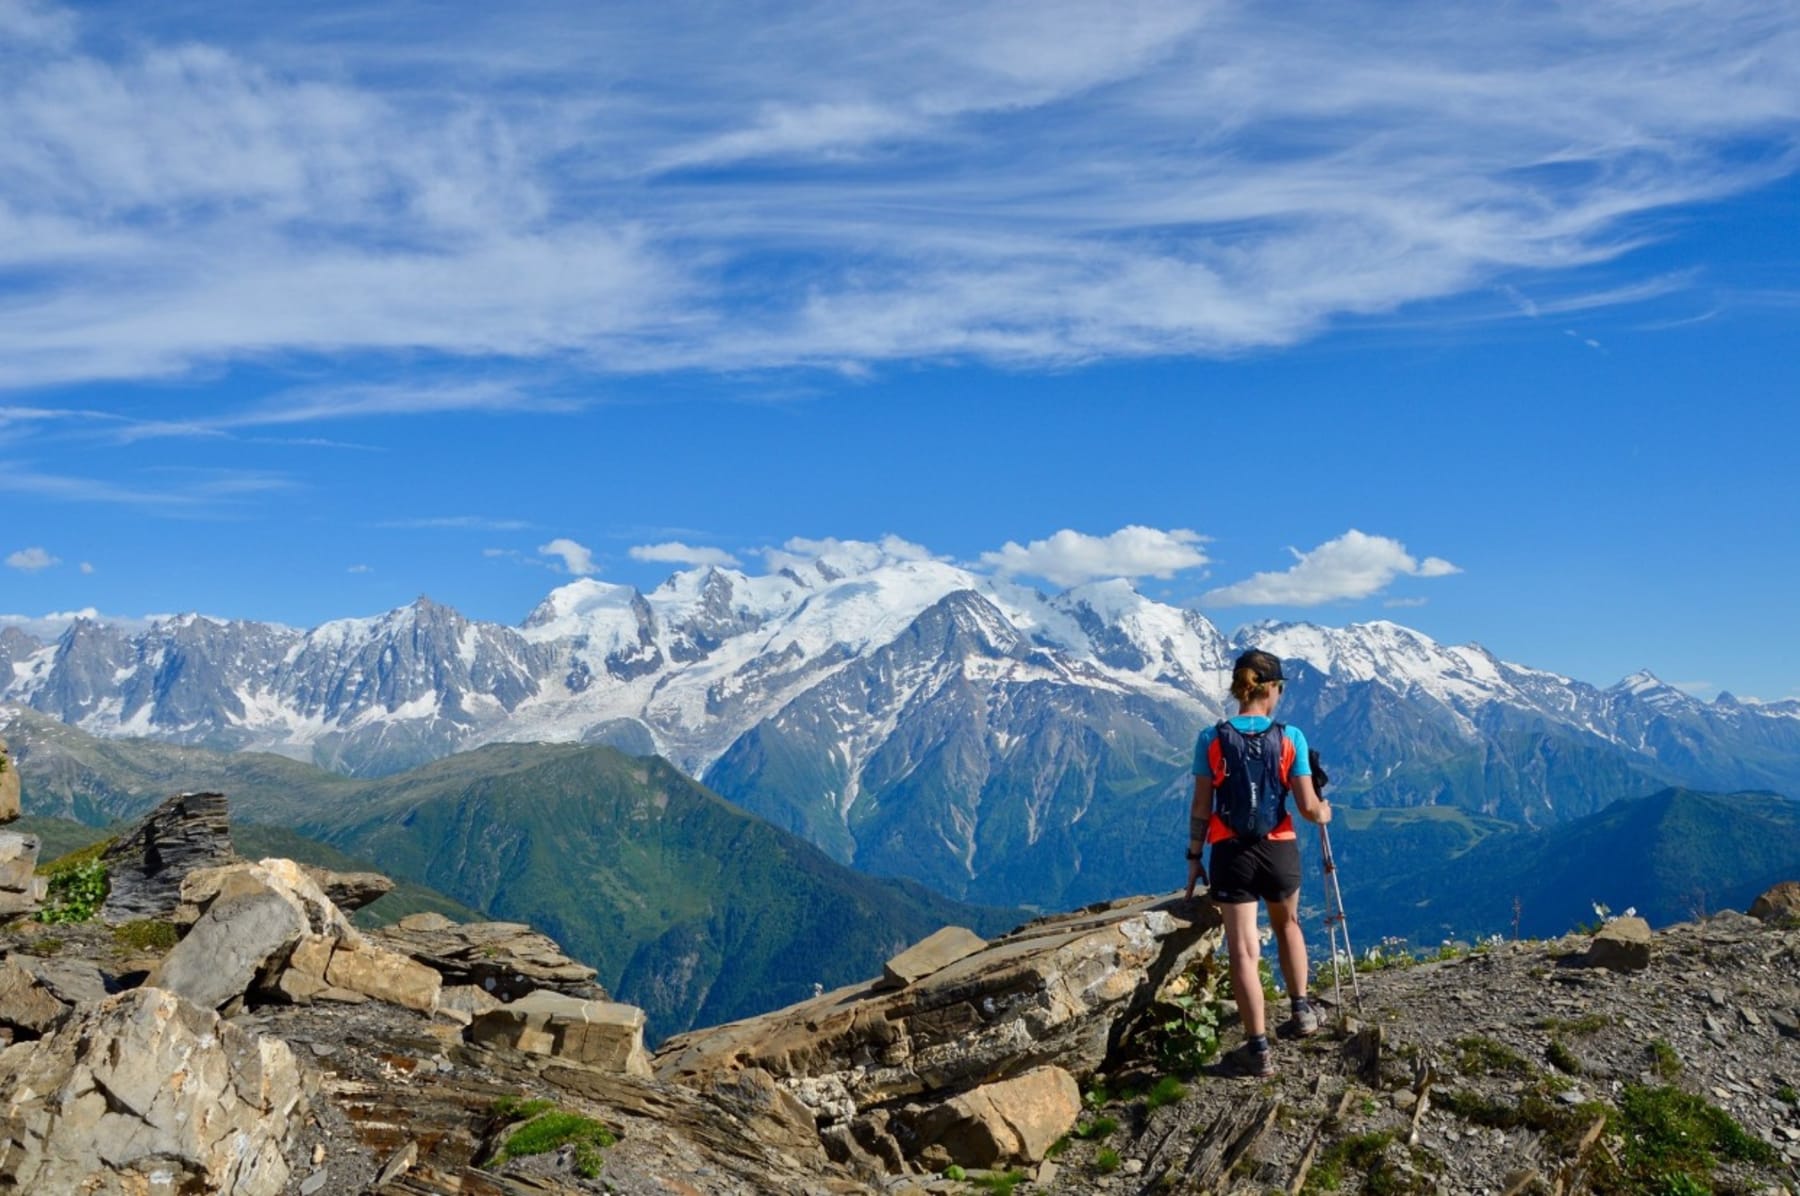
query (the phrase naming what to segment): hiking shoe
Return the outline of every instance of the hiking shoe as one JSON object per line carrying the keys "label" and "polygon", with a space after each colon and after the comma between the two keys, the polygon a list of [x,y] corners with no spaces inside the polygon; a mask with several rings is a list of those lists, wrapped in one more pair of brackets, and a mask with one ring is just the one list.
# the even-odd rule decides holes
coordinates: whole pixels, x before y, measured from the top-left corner
{"label": "hiking shoe", "polygon": [[1283,1037],[1300,1038],[1310,1037],[1318,1033],[1320,1026],[1318,1014],[1311,1002],[1304,997],[1294,1001],[1291,1018],[1282,1026]]}
{"label": "hiking shoe", "polygon": [[1259,1049],[1246,1042],[1224,1055],[1221,1065],[1226,1075],[1261,1078],[1273,1076],[1275,1072],[1272,1050],[1266,1047]]}

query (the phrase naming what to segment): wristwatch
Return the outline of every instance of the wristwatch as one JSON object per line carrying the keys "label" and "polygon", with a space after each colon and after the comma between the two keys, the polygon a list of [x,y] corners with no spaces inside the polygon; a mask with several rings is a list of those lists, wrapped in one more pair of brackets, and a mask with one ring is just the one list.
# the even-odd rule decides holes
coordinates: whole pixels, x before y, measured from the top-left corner
{"label": "wristwatch", "polygon": [[1198,861],[1202,859],[1203,852],[1192,851],[1186,852],[1186,859],[1190,861]]}

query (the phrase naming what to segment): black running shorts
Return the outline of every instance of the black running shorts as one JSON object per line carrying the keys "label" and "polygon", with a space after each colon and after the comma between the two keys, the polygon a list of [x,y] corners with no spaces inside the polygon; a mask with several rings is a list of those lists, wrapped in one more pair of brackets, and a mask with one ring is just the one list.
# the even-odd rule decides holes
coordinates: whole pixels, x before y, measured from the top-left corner
{"label": "black running shorts", "polygon": [[1217,903],[1238,904],[1258,901],[1277,902],[1284,900],[1300,888],[1301,864],[1297,839],[1265,840],[1247,845],[1228,838],[1212,845],[1209,877],[1211,898]]}

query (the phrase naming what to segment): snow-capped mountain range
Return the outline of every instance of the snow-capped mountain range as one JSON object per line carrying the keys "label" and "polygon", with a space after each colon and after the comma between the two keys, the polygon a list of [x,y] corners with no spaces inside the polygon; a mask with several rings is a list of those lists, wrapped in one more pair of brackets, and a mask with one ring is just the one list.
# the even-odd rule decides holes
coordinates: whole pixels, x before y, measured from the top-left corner
{"label": "snow-capped mountain range", "polygon": [[[761,577],[713,567],[677,573],[649,593],[585,578],[555,589],[518,628],[473,621],[427,598],[376,617],[336,620],[310,630],[186,615],[134,630],[78,619],[52,645],[0,630],[0,696],[98,734],[273,751],[354,773],[388,773],[491,741],[590,741],[661,754],[722,793],[864,867],[920,877],[946,891],[1000,901],[1066,897],[1074,876],[1095,874],[1094,852],[1113,834],[1184,803],[1187,753],[1197,726],[1220,715],[1231,657],[1251,643],[1279,654],[1296,674],[1284,712],[1326,749],[1341,791],[1386,805],[1449,802],[1530,822],[1552,821],[1671,780],[1711,789],[1758,787],[1784,790],[1800,757],[1800,704],[1703,703],[1642,673],[1606,689],[1500,660],[1477,646],[1445,646],[1397,624],[1254,624],[1228,637],[1200,614],[1148,600],[1123,580],[1082,585],[1051,596],[891,545],[845,543]],[[1021,874],[1063,879],[1062,887],[1016,883]],[[997,859],[1012,881],[981,884]]]}

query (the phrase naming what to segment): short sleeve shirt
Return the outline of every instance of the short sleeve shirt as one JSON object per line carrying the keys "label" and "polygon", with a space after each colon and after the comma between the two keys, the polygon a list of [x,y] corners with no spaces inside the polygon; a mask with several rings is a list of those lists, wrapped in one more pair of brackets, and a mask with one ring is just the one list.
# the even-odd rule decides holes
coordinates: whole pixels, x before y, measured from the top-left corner
{"label": "short sleeve shirt", "polygon": [[[1216,788],[1224,779],[1223,764],[1215,747],[1217,736],[1217,725],[1209,724],[1198,734],[1192,771],[1196,777],[1206,776]],[[1285,779],[1290,781],[1293,776],[1311,776],[1308,745],[1304,733],[1296,726],[1286,725],[1283,734],[1292,749],[1291,756],[1284,752]],[[1233,727],[1247,735],[1256,735],[1268,730],[1275,721],[1268,717],[1239,715],[1229,719]],[[1235,836],[1215,811],[1209,824],[1207,843],[1215,843]],[[1282,819],[1268,837],[1273,840],[1296,838],[1291,813],[1284,812]]]}

